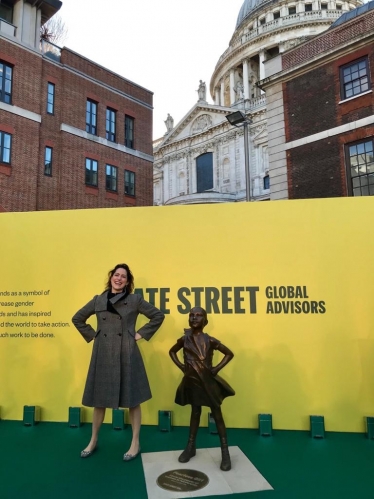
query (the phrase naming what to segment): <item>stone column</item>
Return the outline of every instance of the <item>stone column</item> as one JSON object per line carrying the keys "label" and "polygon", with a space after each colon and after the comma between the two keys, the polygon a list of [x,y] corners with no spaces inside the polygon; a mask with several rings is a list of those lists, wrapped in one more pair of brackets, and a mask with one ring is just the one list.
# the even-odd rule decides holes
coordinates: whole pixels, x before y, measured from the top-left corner
{"label": "stone column", "polygon": [[243,76],[244,92],[244,96],[245,100],[248,100],[250,98],[249,81],[248,61],[244,59],[243,64]]}
{"label": "stone column", "polygon": [[160,183],[160,190],[161,190],[160,194],[161,204],[163,205],[165,204],[165,200],[164,183],[164,168],[161,172]]}
{"label": "stone column", "polygon": [[189,151],[187,152],[186,163],[186,178],[187,190],[187,194],[190,194],[191,190],[192,190],[191,185],[191,152]]}
{"label": "stone column", "polygon": [[40,28],[42,21],[41,13],[41,9],[37,9],[36,20],[35,40],[35,46],[36,48],[39,47],[40,39]]}
{"label": "stone column", "polygon": [[234,87],[235,85],[234,70],[233,68],[231,71],[230,69],[230,105],[233,105],[235,101],[235,92]]}
{"label": "stone column", "polygon": [[23,18],[24,4],[23,0],[22,1],[16,2],[14,6],[13,13],[13,24],[17,27],[16,32],[16,38],[20,40],[22,40],[23,23]]}
{"label": "stone column", "polygon": [[219,105],[220,103],[220,99],[219,90],[216,86],[215,91],[215,105]]}
{"label": "stone column", "polygon": [[[261,80],[265,78],[265,70],[263,62],[265,61],[265,52],[266,51],[262,50],[259,53],[259,79]],[[261,95],[265,93],[263,92],[265,91],[261,90]]]}
{"label": "stone column", "polygon": [[224,78],[222,78],[220,86],[220,102],[221,106],[225,106],[225,102],[224,89]]}

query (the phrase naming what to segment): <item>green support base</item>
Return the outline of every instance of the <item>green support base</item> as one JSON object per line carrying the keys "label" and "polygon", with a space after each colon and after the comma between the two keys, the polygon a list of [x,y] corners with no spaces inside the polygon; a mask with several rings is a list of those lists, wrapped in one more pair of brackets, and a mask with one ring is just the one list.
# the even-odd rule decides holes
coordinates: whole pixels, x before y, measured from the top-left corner
{"label": "green support base", "polygon": [[26,426],[33,426],[37,424],[40,420],[40,407],[36,406],[24,406],[23,417],[23,424]]}
{"label": "green support base", "polygon": [[260,414],[258,415],[259,425],[259,434],[262,436],[272,436],[272,415],[270,414]]}
{"label": "green support base", "polygon": [[321,439],[325,438],[325,437],[324,416],[310,416],[310,420],[311,436],[313,438]]}
{"label": "green support base", "polygon": [[208,430],[210,434],[218,434],[216,423],[212,414],[213,413],[208,413]]}
{"label": "green support base", "polygon": [[374,439],[374,417],[367,417],[365,418],[366,422],[366,430],[367,438],[370,439]]}
{"label": "green support base", "polygon": [[123,409],[113,409],[112,414],[112,428],[115,430],[124,430],[125,428],[125,410]]}
{"label": "green support base", "polygon": [[172,428],[172,413],[171,411],[159,410],[158,413],[158,427],[161,432],[170,432]]}
{"label": "green support base", "polygon": [[82,412],[80,407],[69,407],[69,411],[68,426],[71,428],[77,428],[81,426],[82,422]]}

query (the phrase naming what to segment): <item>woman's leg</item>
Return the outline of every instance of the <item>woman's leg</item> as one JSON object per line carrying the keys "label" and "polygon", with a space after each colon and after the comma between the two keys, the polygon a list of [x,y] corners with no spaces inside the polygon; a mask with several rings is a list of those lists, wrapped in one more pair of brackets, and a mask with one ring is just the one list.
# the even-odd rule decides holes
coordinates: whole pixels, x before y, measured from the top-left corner
{"label": "woman's leg", "polygon": [[217,408],[211,408],[212,414],[215,420],[221,444],[222,460],[221,464],[220,469],[224,471],[229,471],[231,468],[231,462],[228,447],[226,429],[220,406]]}
{"label": "woman's leg", "polygon": [[190,458],[196,455],[196,444],[195,444],[197,432],[199,427],[200,422],[201,410],[201,406],[191,405],[191,411],[190,426],[188,443],[186,448],[179,457],[178,460],[183,463],[188,462]]}
{"label": "woman's leg", "polygon": [[141,405],[129,408],[129,415],[130,421],[132,428],[132,440],[131,445],[129,449],[126,454],[133,456],[139,453],[140,446],[139,439],[141,424]]}
{"label": "woman's leg", "polygon": [[83,452],[92,452],[95,448],[97,444],[98,436],[99,431],[104,419],[105,415],[106,408],[96,407],[95,406],[93,413],[92,430],[92,434],[91,439],[88,445],[84,450]]}

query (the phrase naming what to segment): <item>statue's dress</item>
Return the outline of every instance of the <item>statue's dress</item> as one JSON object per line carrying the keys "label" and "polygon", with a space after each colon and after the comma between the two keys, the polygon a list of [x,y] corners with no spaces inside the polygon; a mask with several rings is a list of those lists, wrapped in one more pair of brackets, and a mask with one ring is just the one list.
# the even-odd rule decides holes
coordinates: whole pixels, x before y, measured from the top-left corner
{"label": "statue's dress", "polygon": [[183,349],[185,369],[184,376],[180,384],[177,389],[175,400],[176,403],[183,406],[189,404],[200,406],[206,406],[216,408],[220,406],[224,398],[235,395],[235,391],[230,386],[230,385],[219,376],[213,376],[211,372],[213,355],[214,351],[218,349],[221,342],[205,333],[193,334],[190,329],[186,329],[184,336],[178,339],[176,346]]}

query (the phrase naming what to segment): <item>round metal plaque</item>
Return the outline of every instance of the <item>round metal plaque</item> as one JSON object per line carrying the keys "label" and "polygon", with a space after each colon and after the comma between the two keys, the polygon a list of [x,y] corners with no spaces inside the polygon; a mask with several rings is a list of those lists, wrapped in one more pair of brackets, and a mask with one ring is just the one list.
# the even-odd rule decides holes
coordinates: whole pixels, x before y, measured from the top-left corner
{"label": "round metal plaque", "polygon": [[158,477],[157,482],[158,486],[164,489],[169,491],[182,492],[192,492],[203,488],[209,483],[209,479],[207,475],[199,471],[188,469],[178,469],[169,471],[162,474]]}

